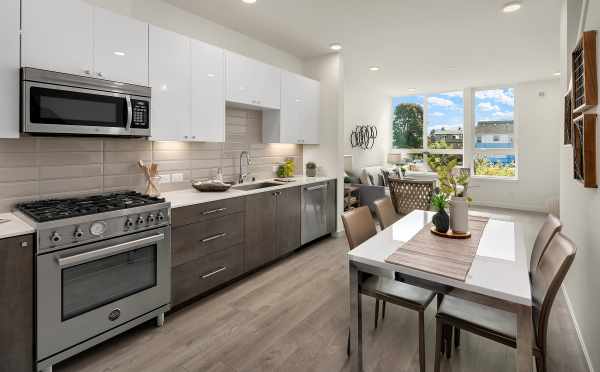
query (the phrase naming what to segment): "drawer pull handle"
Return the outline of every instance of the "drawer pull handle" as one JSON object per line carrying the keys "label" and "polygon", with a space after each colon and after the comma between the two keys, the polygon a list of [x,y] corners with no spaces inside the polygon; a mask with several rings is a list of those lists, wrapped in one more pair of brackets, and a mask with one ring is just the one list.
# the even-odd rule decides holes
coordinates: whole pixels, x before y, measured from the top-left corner
{"label": "drawer pull handle", "polygon": [[227,210],[227,208],[220,208],[216,209],[203,212],[202,214],[204,215],[208,215],[216,213],[223,212]]}
{"label": "drawer pull handle", "polygon": [[202,239],[202,242],[205,243],[221,238],[226,237],[227,235],[227,233],[221,233],[216,235]]}
{"label": "drawer pull handle", "polygon": [[211,272],[201,276],[202,279],[207,279],[221,272],[226,270],[227,268],[226,266],[222,266]]}
{"label": "drawer pull handle", "polygon": [[322,185],[310,187],[307,187],[306,190],[309,191],[313,191],[322,189],[326,189],[327,187],[327,185],[325,184]]}

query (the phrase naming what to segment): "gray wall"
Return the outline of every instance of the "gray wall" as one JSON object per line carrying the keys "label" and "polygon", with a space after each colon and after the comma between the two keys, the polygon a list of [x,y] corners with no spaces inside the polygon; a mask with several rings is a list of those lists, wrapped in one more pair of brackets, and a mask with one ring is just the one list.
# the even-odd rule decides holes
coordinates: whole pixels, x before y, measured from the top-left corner
{"label": "gray wall", "polygon": [[273,167],[289,158],[294,159],[297,165],[297,173],[302,174],[302,146],[281,144],[262,144],[262,117],[259,111],[228,109],[226,117],[226,143],[154,142],[140,139],[61,137],[29,137],[13,140],[0,140],[0,211],[8,211],[16,202],[41,198],[58,197],[76,194],[129,189],[145,191],[145,177],[136,164],[138,160],[158,162],[160,174],[184,174],[184,182],[160,185],[161,191],[189,188],[191,179],[197,180],[215,176],[218,167],[223,169],[225,177],[232,180],[237,178],[240,151],[250,151],[253,158],[251,173],[258,178],[269,178],[274,176]]}

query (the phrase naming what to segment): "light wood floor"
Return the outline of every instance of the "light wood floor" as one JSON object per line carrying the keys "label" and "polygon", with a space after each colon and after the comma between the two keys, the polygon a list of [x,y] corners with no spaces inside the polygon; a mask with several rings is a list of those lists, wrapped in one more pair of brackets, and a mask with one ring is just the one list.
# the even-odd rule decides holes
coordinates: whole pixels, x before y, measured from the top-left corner
{"label": "light wood floor", "polygon": [[[149,323],[132,330],[56,366],[55,371],[62,372],[107,371],[120,372],[131,371],[182,372],[321,371],[325,372],[350,371],[345,351],[349,317],[348,312],[346,243],[344,238],[331,238],[321,241],[213,295],[168,316],[164,327],[158,329]],[[418,365],[416,313],[388,304],[386,317],[377,330],[373,330],[373,300],[364,297],[366,350],[365,355],[367,371],[418,371]],[[442,362],[442,370],[455,372],[514,371],[514,350],[463,332],[462,344],[450,361]],[[551,315],[549,343],[549,372],[588,372],[564,299],[560,293]],[[527,226],[524,238],[532,243],[543,216],[530,213],[502,211],[513,215]],[[434,325],[435,307],[433,302],[426,314],[428,372],[433,370]]]}

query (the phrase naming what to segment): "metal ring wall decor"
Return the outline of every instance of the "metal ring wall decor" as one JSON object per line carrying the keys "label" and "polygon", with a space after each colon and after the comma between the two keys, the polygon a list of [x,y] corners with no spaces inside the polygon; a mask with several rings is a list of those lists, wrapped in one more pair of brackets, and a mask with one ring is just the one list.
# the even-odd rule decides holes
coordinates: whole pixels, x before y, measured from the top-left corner
{"label": "metal ring wall decor", "polygon": [[357,125],[355,129],[351,132],[350,137],[350,141],[352,148],[359,147],[364,150],[369,150],[373,148],[376,138],[378,134],[377,127],[373,125]]}

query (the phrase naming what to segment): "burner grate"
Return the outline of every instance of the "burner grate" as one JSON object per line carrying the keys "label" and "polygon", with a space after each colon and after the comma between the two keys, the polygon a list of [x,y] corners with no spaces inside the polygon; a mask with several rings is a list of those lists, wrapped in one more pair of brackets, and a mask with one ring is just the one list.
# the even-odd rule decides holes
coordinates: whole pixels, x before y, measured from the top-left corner
{"label": "burner grate", "polygon": [[142,206],[164,202],[164,198],[152,197],[148,196],[132,191],[96,195],[77,198],[43,200],[17,204],[16,208],[33,219],[38,222],[45,222],[68,218],[83,216]]}

